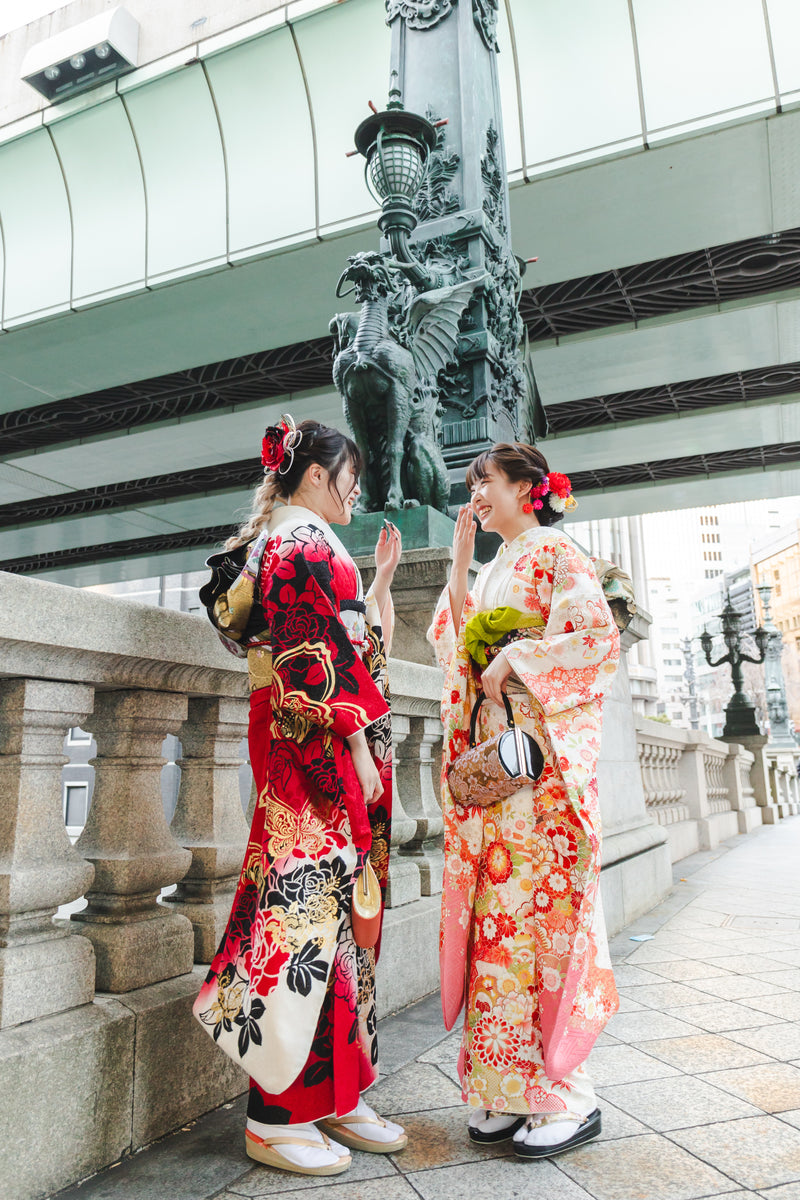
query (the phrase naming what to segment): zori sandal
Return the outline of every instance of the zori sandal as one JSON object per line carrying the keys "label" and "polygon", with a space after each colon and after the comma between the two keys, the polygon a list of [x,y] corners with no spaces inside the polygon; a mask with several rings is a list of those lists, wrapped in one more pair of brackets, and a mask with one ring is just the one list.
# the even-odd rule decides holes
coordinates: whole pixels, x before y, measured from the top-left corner
{"label": "zori sandal", "polygon": [[[322,1141],[286,1134],[277,1134],[266,1137],[262,1137],[246,1129],[246,1153],[252,1159],[262,1164],[283,1170],[305,1175],[326,1176],[342,1173],[351,1165],[352,1159],[349,1153],[339,1154],[340,1147],[335,1147],[325,1133],[320,1130]],[[319,1165],[303,1165],[292,1160],[276,1148],[282,1145],[292,1145],[324,1152],[328,1157],[333,1156],[333,1161]]]}
{"label": "zori sandal", "polygon": [[524,1115],[496,1113],[490,1110],[478,1109],[470,1116],[468,1124],[468,1135],[471,1141],[478,1144],[487,1145],[496,1144],[510,1140],[519,1128],[524,1125],[526,1119]]}
{"label": "zori sandal", "polygon": [[[596,1109],[586,1117],[570,1113],[533,1114],[526,1123],[514,1136],[514,1153],[518,1158],[535,1159],[553,1157],[592,1140],[600,1134],[602,1129],[600,1108]],[[562,1125],[562,1137],[558,1138],[556,1129],[548,1136],[546,1131],[548,1126],[554,1126]]]}
{"label": "zori sandal", "polygon": [[[333,1137],[347,1147],[371,1153],[387,1154],[402,1150],[407,1144],[408,1138],[401,1126],[380,1117],[361,1099],[355,1110],[341,1117],[331,1116],[320,1122]],[[358,1127],[363,1127],[362,1133]]]}

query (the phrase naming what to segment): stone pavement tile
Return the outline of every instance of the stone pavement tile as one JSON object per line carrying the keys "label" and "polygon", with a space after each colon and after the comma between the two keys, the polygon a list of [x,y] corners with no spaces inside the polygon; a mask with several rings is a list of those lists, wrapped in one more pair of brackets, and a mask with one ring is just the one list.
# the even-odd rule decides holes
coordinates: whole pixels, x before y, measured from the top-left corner
{"label": "stone pavement tile", "polygon": [[[686,959],[673,962],[652,963],[649,971],[674,982],[691,982],[694,987],[695,980],[709,980],[714,976],[718,976],[724,979],[736,978],[724,969],[710,963],[692,959]],[[640,982],[655,982],[655,980],[644,981]]]}
{"label": "stone pavement tile", "polygon": [[775,1022],[779,1019],[760,1012],[755,1012],[745,1005],[722,1000],[712,1001],[710,997],[705,996],[706,1003],[682,1006],[679,1010],[680,1017],[701,1028],[711,1032],[724,1032],[731,1030],[767,1025]]}
{"label": "stone pavement tile", "polygon": [[205,1115],[186,1129],[166,1137],[140,1153],[123,1159],[119,1166],[104,1171],[90,1179],[59,1194],[59,1200],[159,1200],[205,1200],[241,1177],[249,1166],[244,1147],[245,1114],[247,1097],[243,1097]]}
{"label": "stone pavement tile", "polygon": [[418,1056],[417,1061],[438,1064],[455,1064],[458,1058],[461,1040],[461,1031],[450,1034],[430,1049]]}
{"label": "stone pavement tile", "polygon": [[678,961],[688,956],[680,949],[673,949],[662,947],[655,943],[648,942],[641,945],[626,958],[626,962],[633,965],[645,967],[652,963],[661,962]]}
{"label": "stone pavement tile", "polygon": [[655,1133],[625,1139],[621,1142],[591,1143],[562,1156],[557,1161],[560,1169],[598,1200],[662,1200],[687,1200],[730,1192],[733,1185],[730,1178],[675,1145],[664,1137]]}
{"label": "stone pavement tile", "polygon": [[390,1076],[381,1079],[369,1092],[367,1098],[370,1105],[382,1115],[387,1116],[398,1113],[420,1112],[430,1108],[439,1108],[463,1105],[460,1090],[433,1064],[415,1062],[401,1068]]}
{"label": "stone pavement tile", "polygon": [[638,1012],[618,1014],[612,1017],[607,1027],[610,1034],[621,1042],[630,1043],[638,1043],[653,1039],[668,1038],[697,1033],[697,1027],[664,1013],[644,1009]]}
{"label": "stone pavement tile", "polygon": [[[762,1054],[719,1035],[699,1033],[688,1037],[651,1041],[647,1043],[647,1053],[673,1066],[687,1074],[749,1066],[768,1062],[767,1057]],[[628,1082],[621,1080],[613,1082]]]}
{"label": "stone pavement tile", "polygon": [[721,1091],[700,1079],[684,1076],[677,1076],[664,1079],[608,1087],[601,1090],[603,1100],[607,1099],[657,1132],[696,1126],[708,1121],[724,1121],[740,1117],[762,1115],[761,1110]]}
{"label": "stone pavement tile", "polygon": [[708,959],[716,966],[737,974],[762,977],[766,973],[778,972],[786,969],[786,965],[774,960],[764,949],[763,943],[761,953],[730,953]]}
{"label": "stone pavement tile", "polygon": [[661,979],[661,975],[650,970],[635,966],[627,962],[621,962],[614,967],[614,975],[616,983],[619,988],[648,983],[658,983]]}
{"label": "stone pavement tile", "polygon": [[715,933],[709,939],[707,944],[709,955],[716,961],[720,959],[725,955],[736,956],[764,956],[772,959],[773,952],[778,949],[770,936],[738,936],[720,941]]}
{"label": "stone pavement tile", "polygon": [[728,1035],[731,1039],[782,1061],[787,1062],[800,1056],[800,1025],[794,1022],[783,1022],[756,1029],[744,1029],[730,1032]]}
{"label": "stone pavement tile", "polygon": [[[763,1065],[715,1071],[702,1075],[705,1080],[754,1104],[768,1114],[800,1107],[800,1069],[788,1063],[771,1062]],[[800,1176],[800,1157],[798,1161]]]}
{"label": "stone pavement tile", "polygon": [[[273,1196],[291,1196],[293,1200],[308,1200],[319,1196],[318,1186],[326,1186],[325,1200],[417,1200],[417,1193],[400,1175],[393,1173],[391,1177],[376,1178],[361,1180],[355,1177],[353,1166],[346,1173],[332,1177],[313,1177],[294,1176],[298,1186],[288,1189],[282,1186],[285,1173],[264,1168],[264,1174],[269,1173],[272,1178],[271,1187],[258,1195]],[[214,1200],[240,1200],[240,1194],[229,1190]]]}
{"label": "stone pavement tile", "polygon": [[613,1036],[605,1030],[600,1033],[594,1043],[596,1047],[615,1045],[620,1044],[620,1039]]}
{"label": "stone pavement tile", "polygon": [[600,1105],[602,1117],[602,1129],[597,1141],[609,1141],[652,1132],[648,1127],[610,1102],[603,1092]]}
{"label": "stone pavement tile", "polygon": [[638,1011],[642,1011],[645,1007],[634,999],[630,993],[622,993],[619,997],[619,1007],[618,1011],[623,1013]]}
{"label": "stone pavement tile", "polygon": [[440,995],[437,991],[409,1007],[381,1021],[379,1032],[380,1066],[381,1074],[389,1074],[412,1061],[425,1051],[448,1037],[443,1024]]}
{"label": "stone pavement tile", "polygon": [[754,997],[748,1000],[748,1005],[752,1009],[777,1016],[783,1020],[800,1020],[800,994],[783,991],[785,992],[764,997]]}
{"label": "stone pavement tile", "polygon": [[800,1180],[800,1132],[768,1115],[703,1125],[697,1128],[671,1132],[670,1138],[705,1162],[722,1170],[743,1187],[758,1190]]}
{"label": "stone pavement tile", "polygon": [[536,1197],[558,1200],[592,1200],[589,1194],[565,1175],[552,1163],[547,1161],[529,1162],[509,1157],[465,1165],[413,1173],[407,1177],[422,1200],[467,1200],[531,1200]]}
{"label": "stone pavement tile", "polygon": [[704,908],[701,899],[699,899],[685,906],[676,920],[680,921],[695,922],[701,925],[720,926],[726,918],[725,914]]}
{"label": "stone pavement tile", "polygon": [[789,1110],[774,1114],[779,1119],[799,1129],[800,1129],[800,1109]]}
{"label": "stone pavement tile", "polygon": [[678,1073],[674,1068],[633,1047],[625,1045],[619,1045],[608,1047],[601,1047],[592,1051],[588,1061],[588,1070],[594,1084],[599,1088],[615,1084],[660,1078]]}
{"label": "stone pavement tile", "polygon": [[[240,1200],[244,1197],[251,1198],[271,1196],[277,1194],[291,1194],[300,1196],[311,1190],[346,1181],[351,1186],[358,1184],[366,1185],[378,1179],[386,1188],[399,1173],[388,1156],[356,1152],[352,1152],[352,1164],[346,1173],[335,1177],[327,1176],[309,1177],[265,1166],[254,1165],[249,1159],[244,1160],[253,1167],[238,1180],[228,1185],[225,1197],[233,1196]],[[165,1192],[162,1200],[168,1200],[169,1193]]]}
{"label": "stone pavement tile", "polygon": [[776,961],[796,967],[800,967],[800,949],[790,949],[778,950],[771,948],[769,953],[771,958]]}
{"label": "stone pavement tile", "polygon": [[800,968],[782,970],[750,972],[759,978],[783,988],[794,991],[800,991]]}
{"label": "stone pavement tile", "polygon": [[668,1011],[681,1006],[701,1003],[707,1000],[707,995],[681,983],[664,982],[657,984],[647,984],[634,987],[630,991],[636,1001],[641,1003],[650,1008]]}
{"label": "stone pavement tile", "polygon": [[767,1191],[759,1192],[759,1200],[800,1200],[800,1184],[796,1183],[789,1183]]}
{"label": "stone pavement tile", "polygon": [[[769,996],[785,990],[779,988],[774,984],[746,975],[725,973],[724,975],[712,977],[707,975],[693,980],[691,985],[699,990],[722,999],[729,1000],[748,999],[752,997]],[[710,964],[702,964],[704,970],[708,970]]]}
{"label": "stone pavement tile", "polygon": [[444,1108],[427,1111],[397,1115],[398,1122],[402,1124],[408,1135],[408,1146],[400,1153],[390,1157],[404,1174],[463,1163],[482,1161],[488,1157],[506,1156],[511,1153],[510,1142],[505,1142],[492,1146],[479,1146],[470,1141],[467,1130],[470,1110],[462,1103],[458,1109]]}

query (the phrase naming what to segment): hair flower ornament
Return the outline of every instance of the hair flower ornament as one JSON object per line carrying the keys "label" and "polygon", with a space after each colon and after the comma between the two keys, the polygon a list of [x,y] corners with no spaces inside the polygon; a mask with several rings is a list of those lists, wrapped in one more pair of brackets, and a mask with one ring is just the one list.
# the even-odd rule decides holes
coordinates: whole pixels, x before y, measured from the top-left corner
{"label": "hair flower ornament", "polygon": [[533,487],[530,492],[532,506],[534,510],[541,510],[544,502],[544,498],[550,490],[549,475],[544,475],[540,483]]}
{"label": "hair flower ornament", "polygon": [[555,472],[549,472],[549,505],[552,510],[559,513],[572,510],[577,507],[577,503],[572,494],[572,485],[568,476]]}
{"label": "hair flower ornament", "polygon": [[287,414],[282,414],[278,424],[266,428],[262,444],[261,460],[266,472],[272,472],[283,475],[290,471],[294,461],[294,454],[303,437],[302,431],[298,430],[292,417]]}

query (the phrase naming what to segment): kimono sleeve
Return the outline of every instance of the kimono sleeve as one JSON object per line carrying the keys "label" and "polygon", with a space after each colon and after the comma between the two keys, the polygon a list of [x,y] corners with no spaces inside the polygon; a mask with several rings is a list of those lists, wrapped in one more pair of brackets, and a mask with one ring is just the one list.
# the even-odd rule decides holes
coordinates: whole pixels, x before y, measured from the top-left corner
{"label": "kimono sleeve", "polygon": [[447,674],[458,646],[459,637],[463,638],[464,625],[477,610],[473,594],[470,590],[466,594],[462,611],[460,625],[457,630],[454,622],[450,602],[449,585],[445,585],[437,603],[431,625],[427,631],[426,638],[433,647],[439,665]]}
{"label": "kimono sleeve", "polygon": [[338,614],[338,605],[333,588],[329,549],[316,547],[313,559],[307,558],[304,548],[290,540],[266,558],[262,573],[262,597],[271,632],[273,707],[277,710],[289,710],[310,723],[345,738],[365,728],[389,711],[389,706],[349,639]]}
{"label": "kimono sleeve", "polygon": [[515,673],[549,716],[601,698],[611,686],[619,657],[619,632],[591,562],[573,544],[562,541],[539,547],[525,572],[528,589],[536,594],[529,599],[545,616],[546,625],[541,638],[521,638],[505,648],[504,652]]}

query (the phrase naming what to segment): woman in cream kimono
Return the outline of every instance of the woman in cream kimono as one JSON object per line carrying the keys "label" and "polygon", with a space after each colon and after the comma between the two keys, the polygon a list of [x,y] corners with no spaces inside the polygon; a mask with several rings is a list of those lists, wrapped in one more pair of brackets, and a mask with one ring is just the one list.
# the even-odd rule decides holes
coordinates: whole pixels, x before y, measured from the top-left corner
{"label": "woman in cream kimono", "polygon": [[[571,502],[569,479],[551,472],[539,451],[522,444],[498,444],[471,463],[466,476],[472,503],[457,518],[451,574],[428,635],[446,674],[442,711],[445,728],[442,789],[445,824],[445,869],[441,929],[442,1002],[448,1029],[466,1007],[459,1068],[465,1102],[472,1107],[468,1134],[478,1143],[512,1140],[518,1157],[543,1158],[586,1141],[600,1133],[600,1113],[584,1063],[598,1034],[618,1006],[600,905],[600,825],[596,776],[604,695],[611,688],[619,653],[619,634],[591,562],[567,535],[550,528]],[[516,721],[539,742],[546,760],[539,782],[486,807],[456,804],[447,785],[447,768],[467,746],[471,712],[481,691],[486,695],[479,712],[476,740],[481,743],[507,727],[502,695],[506,692]],[[475,535],[474,513],[484,530],[499,533],[504,544],[467,589]]]}
{"label": "woman in cream kimono", "polygon": [[375,979],[376,949],[359,947],[352,936],[351,905],[354,882],[369,857],[383,889],[386,883],[391,805],[391,732],[386,683],[386,648],[394,620],[389,588],[400,554],[400,534],[387,522],[376,547],[376,579],[365,599],[357,567],[331,526],[348,524],[358,494],[359,451],[348,437],[313,420],[296,427],[289,417],[266,431],[262,457],[267,477],[256,491],[253,515],[223,553],[209,560],[216,573],[201,595],[228,648],[247,655],[251,689],[249,746],[258,797],[246,854],[228,925],[193,1011],[209,1034],[251,1077],[246,1136],[246,1153],[258,1162],[308,1175],[335,1175],[351,1165],[347,1146],[384,1154],[402,1149],[407,1140],[402,1128],[377,1116],[360,1096],[377,1078]]}

